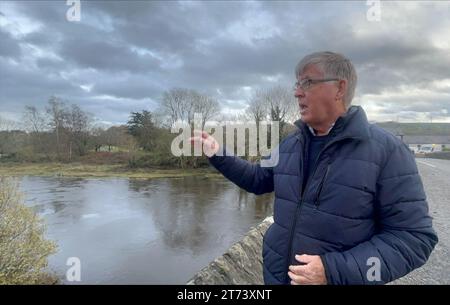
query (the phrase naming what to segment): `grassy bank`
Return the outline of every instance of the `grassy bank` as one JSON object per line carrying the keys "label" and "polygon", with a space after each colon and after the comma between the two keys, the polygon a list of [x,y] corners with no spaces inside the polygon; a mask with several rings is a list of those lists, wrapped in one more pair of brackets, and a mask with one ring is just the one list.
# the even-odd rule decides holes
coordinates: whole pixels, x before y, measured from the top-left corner
{"label": "grassy bank", "polygon": [[150,168],[130,169],[122,165],[95,165],[76,163],[11,163],[0,163],[0,176],[50,176],[73,177],[115,177],[148,179],[153,178],[171,178],[193,176],[198,176],[208,178],[217,178],[222,176],[211,168],[185,169],[164,169]]}

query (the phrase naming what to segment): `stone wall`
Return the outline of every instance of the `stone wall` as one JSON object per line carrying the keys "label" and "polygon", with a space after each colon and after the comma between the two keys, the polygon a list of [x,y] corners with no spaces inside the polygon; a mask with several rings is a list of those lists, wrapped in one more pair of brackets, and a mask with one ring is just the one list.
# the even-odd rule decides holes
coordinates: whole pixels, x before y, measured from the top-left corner
{"label": "stone wall", "polygon": [[262,257],[262,246],[263,236],[267,229],[273,222],[273,217],[267,217],[264,221],[254,228],[249,231],[244,238],[230,247],[224,254],[213,261],[207,266],[201,270],[191,279],[186,283],[189,285],[232,285],[239,284],[243,285],[250,284],[263,284]]}

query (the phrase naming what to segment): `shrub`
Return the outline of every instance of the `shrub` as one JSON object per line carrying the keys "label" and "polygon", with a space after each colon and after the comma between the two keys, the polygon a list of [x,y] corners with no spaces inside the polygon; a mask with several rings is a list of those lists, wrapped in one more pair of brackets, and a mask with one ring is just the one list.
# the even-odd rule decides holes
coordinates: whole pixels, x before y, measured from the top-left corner
{"label": "shrub", "polygon": [[35,214],[32,209],[24,205],[22,195],[19,191],[17,181],[10,178],[0,177],[0,284],[49,284],[57,282],[56,276],[52,275],[45,270],[48,264],[47,257],[56,251],[56,245],[51,241],[44,239],[45,227],[43,220]]}

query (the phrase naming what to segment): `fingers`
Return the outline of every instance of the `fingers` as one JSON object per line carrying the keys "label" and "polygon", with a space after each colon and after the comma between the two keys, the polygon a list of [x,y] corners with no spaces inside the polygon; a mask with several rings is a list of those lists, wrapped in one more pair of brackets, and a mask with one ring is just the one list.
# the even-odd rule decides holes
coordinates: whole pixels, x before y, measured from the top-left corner
{"label": "fingers", "polygon": [[202,138],[198,136],[193,136],[195,137],[191,137],[190,136],[189,141],[194,144],[195,143],[202,143],[203,141],[203,139]]}
{"label": "fingers", "polygon": [[289,270],[293,273],[297,275],[304,275],[308,267],[305,265],[291,265],[290,267],[289,265]]}
{"label": "fingers", "polygon": [[293,265],[289,266],[289,269],[288,274],[292,281],[291,282],[292,285],[309,284],[308,280],[306,276],[307,270],[309,267],[307,264],[312,261],[311,260],[311,256],[305,254],[301,255],[295,255],[295,259],[301,263],[305,264],[303,265]]}
{"label": "fingers", "polygon": [[322,262],[320,256],[316,255],[308,255],[304,254],[302,255],[295,255],[295,259],[305,265],[293,265],[289,266],[288,276],[296,283],[299,284],[326,284],[327,282]]}
{"label": "fingers", "polygon": [[215,148],[215,143],[209,140],[199,136],[193,136],[195,137],[190,137],[189,140],[192,144],[202,144],[207,146],[211,148]]}
{"label": "fingers", "polygon": [[295,259],[299,262],[302,263],[307,264],[314,260],[315,256],[316,255],[310,255],[305,254],[301,255],[295,255]]}
{"label": "fingers", "polygon": [[293,273],[289,271],[288,270],[288,274],[291,279],[291,284],[294,285],[298,285],[307,284],[309,283],[307,278],[301,275],[298,275]]}
{"label": "fingers", "polygon": [[209,135],[206,131],[200,130],[195,130],[193,131],[194,135],[195,136],[200,137],[204,139],[206,139],[210,136]]}
{"label": "fingers", "polygon": [[194,136],[189,138],[189,141],[194,145],[203,145],[203,152],[204,152],[206,156],[211,157],[215,154],[217,153],[220,148],[219,143],[211,136],[206,132],[202,130],[194,130]]}

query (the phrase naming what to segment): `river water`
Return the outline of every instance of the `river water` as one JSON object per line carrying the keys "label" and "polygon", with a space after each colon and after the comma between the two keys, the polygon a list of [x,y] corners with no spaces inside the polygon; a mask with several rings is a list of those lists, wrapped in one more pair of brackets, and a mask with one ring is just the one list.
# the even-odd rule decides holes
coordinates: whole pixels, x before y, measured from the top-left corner
{"label": "river water", "polygon": [[[112,178],[93,179],[53,177],[21,177],[20,182],[21,190],[25,193],[26,203],[45,219],[47,226],[47,238],[54,240],[58,246],[58,252],[49,257],[49,268],[59,275],[64,284],[183,284],[208,263],[228,249],[232,244],[241,239],[250,228],[272,214],[273,195],[255,196],[240,189],[225,179],[192,177],[155,179],[134,179]],[[65,275],[70,266],[66,263],[70,257],[79,258],[81,265],[81,282],[68,282]]]}

